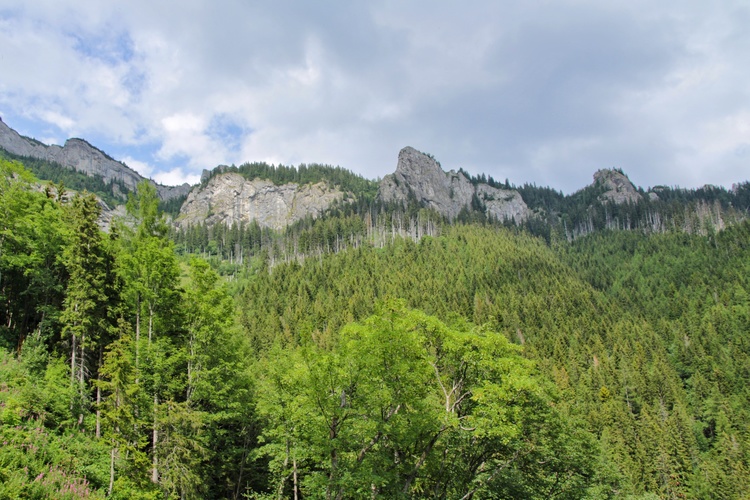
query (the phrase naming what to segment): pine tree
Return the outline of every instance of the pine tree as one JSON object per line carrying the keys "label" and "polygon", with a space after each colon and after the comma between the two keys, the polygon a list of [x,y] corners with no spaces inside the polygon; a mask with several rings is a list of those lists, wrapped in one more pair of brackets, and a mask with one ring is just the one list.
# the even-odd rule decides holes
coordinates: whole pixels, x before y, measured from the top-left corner
{"label": "pine tree", "polygon": [[[86,358],[96,351],[98,343],[106,333],[108,317],[106,307],[109,299],[106,294],[107,262],[106,249],[102,239],[102,233],[97,224],[101,209],[94,195],[89,194],[84,196],[78,195],[74,198],[70,210],[71,221],[70,241],[64,252],[64,258],[70,277],[67,285],[63,311],[61,317],[63,324],[63,334],[70,338],[70,375],[71,385],[78,384],[80,400],[77,405],[84,405],[86,396],[86,381],[90,373]],[[79,416],[79,426],[83,418],[83,410],[81,406]]]}

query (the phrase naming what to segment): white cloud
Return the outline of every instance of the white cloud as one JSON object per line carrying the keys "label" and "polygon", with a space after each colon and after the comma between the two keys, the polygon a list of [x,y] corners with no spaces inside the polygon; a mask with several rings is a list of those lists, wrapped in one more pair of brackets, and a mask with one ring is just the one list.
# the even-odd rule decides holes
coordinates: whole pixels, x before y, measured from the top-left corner
{"label": "white cloud", "polygon": [[69,131],[75,129],[75,123],[72,119],[57,112],[49,110],[48,111],[42,110],[39,113],[39,117],[43,119],[45,122],[50,123],[63,130]]}
{"label": "white cloud", "polygon": [[176,168],[168,171],[157,173],[154,177],[155,181],[163,185],[167,185],[171,186],[180,185],[184,183],[193,184],[197,184],[200,180],[200,175],[196,175],[191,173],[186,173],[182,168]]}
{"label": "white cloud", "polygon": [[129,167],[137,172],[142,176],[146,178],[150,178],[153,172],[153,167],[147,163],[131,157],[127,155],[126,157],[119,159]]}
{"label": "white cloud", "polygon": [[669,1],[655,5],[644,1],[529,3],[515,5],[479,0],[457,4],[428,2],[326,3],[185,1],[178,10],[169,4],[139,0],[120,2],[40,0],[0,11],[0,104],[7,114],[39,123],[38,137],[81,136],[105,150],[133,148],[124,161],[159,179],[197,179],[202,169],[225,163],[264,160],[276,163],[323,162],[338,164],[374,178],[394,170],[398,149],[408,144],[435,154],[446,168],[462,167],[519,183],[530,181],[572,191],[589,182],[594,169],[620,165],[636,182],[696,185],[746,179],[739,152],[747,150],[747,130],[750,33],[745,29],[750,9],[744,1],[715,4]]}

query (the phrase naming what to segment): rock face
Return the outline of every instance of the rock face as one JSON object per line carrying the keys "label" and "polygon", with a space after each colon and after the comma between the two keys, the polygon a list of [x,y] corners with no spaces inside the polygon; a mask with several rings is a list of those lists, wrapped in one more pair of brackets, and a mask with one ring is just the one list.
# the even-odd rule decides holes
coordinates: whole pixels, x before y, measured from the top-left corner
{"label": "rock face", "polygon": [[643,198],[628,178],[617,170],[601,169],[594,174],[594,179],[595,183],[604,185],[607,190],[599,197],[601,201],[609,201],[616,204],[631,203],[636,203]]}
{"label": "rock face", "polygon": [[260,226],[279,230],[309,214],[316,218],[335,201],[343,198],[344,192],[330,187],[324,182],[306,185],[291,183],[278,186],[269,181],[257,179],[250,181],[236,173],[224,173],[211,178],[204,187],[198,186],[191,191],[182,207],[175,224],[181,228],[204,222],[208,224],[223,223],[227,224],[257,221]]}
{"label": "rock face", "polygon": [[[122,163],[113,159],[100,150],[81,139],[68,139],[62,147],[55,145],[46,145],[33,139],[22,136],[8,126],[0,118],[0,147],[13,154],[55,162],[67,168],[81,172],[91,176],[97,175],[102,177],[106,183],[114,181],[122,182],[128,189],[134,191],[143,177]],[[159,185],[150,181],[155,185],[161,199],[166,200],[186,195],[192,187],[187,184],[175,187]]]}
{"label": "rock face", "polygon": [[396,171],[384,177],[379,187],[378,197],[385,202],[397,202],[406,203],[411,193],[421,203],[453,220],[465,206],[471,207],[475,196],[486,208],[486,213],[500,220],[511,219],[519,222],[529,217],[530,211],[517,191],[500,189],[484,184],[479,184],[475,187],[463,174],[452,171],[445,173],[435,159],[410,147],[405,147],[400,151]]}

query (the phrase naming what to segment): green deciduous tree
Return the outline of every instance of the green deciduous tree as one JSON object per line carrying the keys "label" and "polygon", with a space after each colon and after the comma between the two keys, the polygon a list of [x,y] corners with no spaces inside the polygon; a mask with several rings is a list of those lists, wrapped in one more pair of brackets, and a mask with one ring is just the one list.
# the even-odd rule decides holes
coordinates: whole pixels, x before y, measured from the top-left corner
{"label": "green deciduous tree", "polygon": [[263,434],[279,494],[334,498],[382,496],[390,498],[420,496],[459,498],[510,496],[531,498],[580,497],[588,485],[596,452],[592,438],[555,408],[549,385],[536,376],[532,365],[503,336],[462,323],[449,326],[435,318],[405,307],[401,302],[386,302],[371,319],[344,327],[337,347],[329,353],[312,346],[273,352],[266,367],[259,392],[258,412],[270,422]]}
{"label": "green deciduous tree", "polygon": [[25,338],[35,329],[47,343],[54,334],[55,320],[63,298],[65,270],[59,258],[65,242],[65,234],[60,207],[57,202],[32,188],[33,176],[18,163],[0,159],[0,346],[21,352]]}

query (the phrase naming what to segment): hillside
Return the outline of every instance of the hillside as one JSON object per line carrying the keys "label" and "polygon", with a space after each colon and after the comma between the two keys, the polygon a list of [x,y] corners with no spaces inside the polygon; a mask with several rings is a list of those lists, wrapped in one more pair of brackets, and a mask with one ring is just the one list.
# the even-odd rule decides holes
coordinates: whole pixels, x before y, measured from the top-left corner
{"label": "hillside", "polygon": [[750,226],[745,223],[724,232],[715,239],[677,234],[647,236],[641,233],[608,232],[579,239],[573,245],[551,250],[537,240],[508,232],[465,226],[447,230],[438,238],[425,238],[417,244],[402,239],[380,250],[365,247],[317,261],[284,264],[250,279],[243,293],[243,326],[258,350],[267,350],[281,338],[286,343],[336,344],[341,326],[374,314],[373,304],[388,297],[402,297],[409,306],[449,321],[458,316],[495,331],[523,347],[524,352],[559,389],[563,404],[584,420],[599,442],[600,479],[614,496],[653,493],[666,497],[715,498],[737,498],[745,490],[748,454],[744,428],[750,394],[745,383],[750,375],[746,333],[750,320],[747,299]]}
{"label": "hillside", "polygon": [[[633,185],[625,174],[618,170],[600,170],[594,174],[592,184],[570,195],[565,195],[550,188],[497,182],[483,175],[473,177],[461,170],[445,172],[437,160],[408,146],[400,152],[395,172],[386,176],[377,184],[338,168],[276,167],[265,164],[247,164],[241,167],[220,167],[205,175],[203,183],[191,193],[191,204],[186,204],[172,238],[188,252],[215,255],[232,262],[264,251],[281,260],[357,246],[365,240],[379,246],[389,235],[414,236],[435,232],[438,227],[459,223],[476,223],[519,228],[542,237],[549,243],[555,240],[571,241],[591,233],[606,230],[646,231],[651,233],[680,232],[706,235],[746,219],[750,210],[750,182],[735,184],[732,189],[710,186],[692,190],[659,186],[647,191]],[[298,183],[309,186],[314,182],[324,183],[332,197],[317,196],[318,201],[302,211],[281,192],[296,192]],[[255,201],[258,192],[271,193],[266,202]],[[336,198],[333,186],[351,189]],[[276,234],[261,235],[263,227],[274,227]],[[274,184],[264,189],[262,178]],[[276,223],[265,222],[272,214]]]}
{"label": "hillside", "polygon": [[[145,182],[129,207],[131,221],[106,235],[96,226],[102,205],[92,196],[76,196],[66,204],[35,189],[33,177],[19,164],[0,159],[0,213],[4,214],[0,243],[0,405],[0,497],[239,498],[242,491],[260,497],[316,496],[407,498],[742,498],[750,494],[750,439],[746,425],[750,400],[749,297],[750,221],[738,222],[716,232],[602,230],[575,238],[548,241],[518,227],[485,220],[450,223],[445,214],[413,204],[339,204],[323,217],[303,219],[283,232],[240,224],[207,243],[208,261],[188,252],[188,242],[171,242],[155,188]],[[216,255],[220,239],[234,242],[240,257],[225,261]],[[576,195],[589,200],[608,191],[601,184]],[[230,277],[224,281],[212,266]]]}

